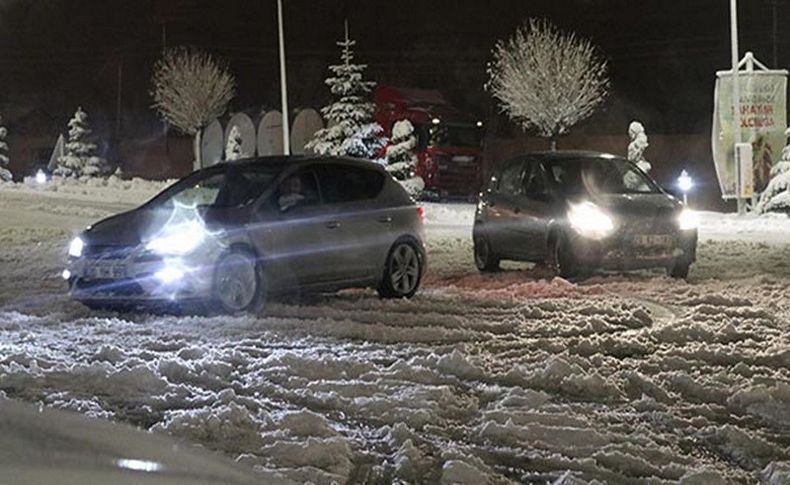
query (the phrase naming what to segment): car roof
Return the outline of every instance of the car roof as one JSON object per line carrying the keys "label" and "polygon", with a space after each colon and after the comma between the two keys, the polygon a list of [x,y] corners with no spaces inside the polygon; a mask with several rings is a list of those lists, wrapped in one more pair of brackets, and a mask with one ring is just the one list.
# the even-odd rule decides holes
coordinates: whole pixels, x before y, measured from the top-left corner
{"label": "car roof", "polygon": [[605,159],[624,158],[623,156],[607,153],[588,150],[560,150],[558,151],[547,151],[531,152],[523,154],[523,157],[537,158],[545,161],[564,160],[572,161],[593,158]]}
{"label": "car roof", "polygon": [[275,165],[281,168],[300,166],[315,162],[326,162],[330,163],[337,162],[359,166],[364,168],[384,170],[382,165],[371,160],[359,158],[336,156],[302,155],[276,155],[274,156],[253,157],[229,161],[224,161],[218,162],[215,166],[220,166],[222,165],[244,167],[254,166],[259,164],[268,165]]}

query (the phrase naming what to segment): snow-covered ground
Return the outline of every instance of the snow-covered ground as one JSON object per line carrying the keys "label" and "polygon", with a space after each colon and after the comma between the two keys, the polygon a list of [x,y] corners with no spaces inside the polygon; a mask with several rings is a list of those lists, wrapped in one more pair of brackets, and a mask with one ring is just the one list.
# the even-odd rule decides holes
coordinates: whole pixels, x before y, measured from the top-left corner
{"label": "snow-covered ground", "polygon": [[277,475],[295,482],[541,483],[790,483],[790,221],[785,217],[744,218],[703,212],[699,256],[688,283],[667,278],[659,271],[597,275],[579,284],[552,278],[543,269],[513,264],[497,275],[479,275],[472,264],[470,235],[473,206],[427,204],[429,269],[423,290],[411,301],[381,301],[372,291],[358,290],[273,302],[256,317],[187,317],[92,312],[65,299],[59,277],[65,242],[87,223],[148,199],[162,184],[116,182],[100,187],[60,184],[56,188],[0,185],[0,392],[9,398],[63,408],[193,440],[258,469],[266,477]]}

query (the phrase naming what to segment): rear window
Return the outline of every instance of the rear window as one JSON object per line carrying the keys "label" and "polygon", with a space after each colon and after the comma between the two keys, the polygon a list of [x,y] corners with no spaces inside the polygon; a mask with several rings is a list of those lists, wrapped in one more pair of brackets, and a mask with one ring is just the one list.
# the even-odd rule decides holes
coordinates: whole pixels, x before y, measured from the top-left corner
{"label": "rear window", "polygon": [[375,198],[381,191],[385,182],[385,176],[380,171],[342,164],[328,164],[316,167],[319,179],[321,194],[324,202],[330,204],[357,201]]}

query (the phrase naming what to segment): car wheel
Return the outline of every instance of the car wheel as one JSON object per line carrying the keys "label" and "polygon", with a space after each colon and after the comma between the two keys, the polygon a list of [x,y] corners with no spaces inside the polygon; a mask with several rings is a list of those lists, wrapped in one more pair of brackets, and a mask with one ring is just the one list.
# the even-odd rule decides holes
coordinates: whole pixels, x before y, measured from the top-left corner
{"label": "car wheel", "polygon": [[261,280],[254,255],[247,251],[241,250],[234,250],[222,256],[215,267],[213,285],[213,299],[217,309],[225,313],[238,313],[253,310],[257,310],[263,298]]}
{"label": "car wheel", "polygon": [[500,270],[500,260],[493,252],[487,239],[483,236],[476,236],[473,240],[475,265],[480,272],[494,272]]}
{"label": "car wheel", "polygon": [[682,259],[678,259],[671,265],[667,267],[667,272],[670,277],[678,279],[686,279],[689,273],[691,262]]}
{"label": "car wheel", "polygon": [[424,267],[423,257],[415,245],[408,241],[401,241],[394,244],[387,257],[383,279],[377,290],[382,298],[411,298],[416,292],[419,286]]}
{"label": "car wheel", "polygon": [[559,235],[553,239],[550,249],[551,265],[557,275],[563,278],[571,278],[579,274],[579,270],[578,265],[575,259],[569,243],[565,236]]}

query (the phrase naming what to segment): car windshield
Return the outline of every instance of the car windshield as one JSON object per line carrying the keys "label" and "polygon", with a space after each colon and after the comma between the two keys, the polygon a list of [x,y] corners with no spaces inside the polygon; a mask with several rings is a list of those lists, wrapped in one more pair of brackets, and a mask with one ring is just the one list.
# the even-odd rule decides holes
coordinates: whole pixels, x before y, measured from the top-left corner
{"label": "car windshield", "polygon": [[240,207],[251,203],[263,194],[270,186],[281,170],[277,167],[267,166],[251,166],[245,167],[223,166],[194,173],[178,182],[158,195],[146,205],[150,207],[171,207],[175,205],[195,207],[200,206],[204,207],[225,208]]}
{"label": "car windshield", "polygon": [[592,158],[588,159],[558,160],[546,162],[546,167],[550,181],[560,193],[568,195],[597,193],[602,194],[619,194],[656,193],[660,191],[652,180],[630,162],[624,159],[614,158]]}
{"label": "car windshield", "polygon": [[441,124],[431,125],[429,129],[429,138],[428,142],[429,146],[477,147],[481,146],[482,134],[482,130],[476,126],[471,124],[451,123],[439,123]]}

